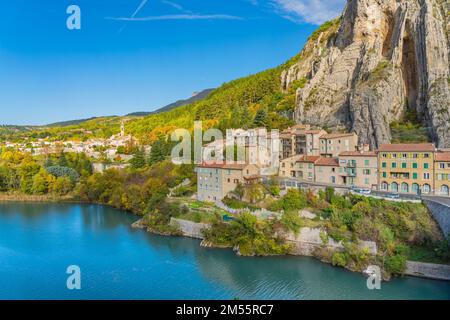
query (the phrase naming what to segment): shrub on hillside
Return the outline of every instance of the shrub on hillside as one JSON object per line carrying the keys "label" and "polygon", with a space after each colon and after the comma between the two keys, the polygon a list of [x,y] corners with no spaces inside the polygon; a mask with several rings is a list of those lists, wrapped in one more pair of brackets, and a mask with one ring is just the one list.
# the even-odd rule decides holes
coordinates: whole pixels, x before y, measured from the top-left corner
{"label": "shrub on hillside", "polygon": [[63,176],[69,177],[73,184],[79,180],[79,175],[76,170],[73,169],[68,167],[56,165],[57,166],[51,166],[46,168],[47,172],[52,175],[58,178],[59,177],[65,177]]}

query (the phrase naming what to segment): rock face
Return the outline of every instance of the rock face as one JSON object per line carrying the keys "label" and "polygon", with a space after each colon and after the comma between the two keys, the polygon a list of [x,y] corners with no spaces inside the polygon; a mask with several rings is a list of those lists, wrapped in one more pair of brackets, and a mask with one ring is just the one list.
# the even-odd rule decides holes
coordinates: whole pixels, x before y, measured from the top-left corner
{"label": "rock face", "polygon": [[421,122],[428,128],[430,136],[439,147],[450,147],[450,92],[449,88],[450,76],[449,65],[450,47],[448,14],[450,6],[447,0],[348,0],[343,16],[312,36],[299,56],[298,62],[282,72],[282,89],[287,90],[299,80],[306,84],[296,90],[296,101],[295,118],[297,122],[305,122],[329,128],[355,131],[360,136],[360,143],[368,143],[376,149],[380,144],[391,142],[390,123],[394,121],[401,121],[408,111],[413,111]]}

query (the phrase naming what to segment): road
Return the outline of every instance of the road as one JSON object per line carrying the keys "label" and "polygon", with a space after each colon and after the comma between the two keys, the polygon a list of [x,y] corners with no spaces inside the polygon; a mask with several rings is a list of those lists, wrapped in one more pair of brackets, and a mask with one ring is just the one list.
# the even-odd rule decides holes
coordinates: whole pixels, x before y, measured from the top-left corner
{"label": "road", "polygon": [[[327,184],[301,180],[285,178],[278,178],[279,183],[285,185],[288,181],[288,186],[292,186],[296,185],[301,187],[308,186],[317,186],[338,188],[351,190],[352,187],[347,186]],[[408,194],[398,193],[400,199],[409,200],[417,200],[426,199],[435,201],[450,207],[450,197],[435,196],[425,195],[419,196],[421,195]],[[393,194],[392,192],[375,190],[371,190],[371,195],[383,197],[387,197],[389,195]]]}
{"label": "road", "polygon": [[446,206],[450,207],[450,199],[449,197],[433,196],[422,196],[422,199],[429,200],[431,200],[437,202]]}

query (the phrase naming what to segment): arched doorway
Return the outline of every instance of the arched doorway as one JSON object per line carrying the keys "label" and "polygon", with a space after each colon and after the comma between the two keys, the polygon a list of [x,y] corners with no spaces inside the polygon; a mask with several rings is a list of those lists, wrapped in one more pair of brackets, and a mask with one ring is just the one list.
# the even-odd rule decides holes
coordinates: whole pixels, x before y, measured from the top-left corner
{"label": "arched doorway", "polygon": [[388,186],[389,186],[387,182],[382,182],[381,186],[381,190],[383,190],[387,191],[388,190]]}
{"label": "arched doorway", "polygon": [[427,194],[431,192],[431,188],[429,184],[424,184],[423,187],[423,193],[426,193]]}
{"label": "arched doorway", "polygon": [[394,183],[391,183],[391,191],[394,192],[398,192],[398,184],[396,182],[392,182]]}
{"label": "arched doorway", "polygon": [[450,191],[449,188],[450,187],[446,185],[442,185],[440,189],[440,193],[444,195],[447,195],[448,196]]}
{"label": "arched doorway", "polygon": [[417,183],[413,183],[412,186],[412,193],[417,194],[419,194],[419,185]]}
{"label": "arched doorway", "polygon": [[409,193],[409,185],[406,183],[402,183],[401,186],[401,192],[404,193]]}

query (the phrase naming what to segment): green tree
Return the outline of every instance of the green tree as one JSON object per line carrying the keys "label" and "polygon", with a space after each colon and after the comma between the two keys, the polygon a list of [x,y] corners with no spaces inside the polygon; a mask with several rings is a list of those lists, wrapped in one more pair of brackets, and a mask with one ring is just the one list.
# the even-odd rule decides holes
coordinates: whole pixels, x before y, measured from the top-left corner
{"label": "green tree", "polygon": [[51,157],[52,156],[47,156],[46,160],[44,164],[44,167],[50,167],[54,165],[53,161]]}
{"label": "green tree", "polygon": [[19,166],[20,182],[21,191],[24,193],[30,194],[32,193],[33,181],[33,177],[39,172],[40,168],[39,164],[33,161],[30,156],[30,158],[25,158]]}
{"label": "green tree", "polygon": [[152,144],[149,159],[149,164],[153,165],[154,164],[162,161],[166,159],[166,158],[169,154],[170,150],[167,149],[169,149],[169,145],[166,141],[165,137],[160,137],[159,139]]}
{"label": "green tree", "polygon": [[255,117],[254,120],[253,125],[256,127],[266,127],[268,122],[268,117],[267,110],[264,108],[260,108],[257,112]]}
{"label": "green tree", "polygon": [[41,168],[39,172],[33,177],[32,184],[31,192],[34,194],[40,195],[45,194],[48,192],[48,188],[47,177],[48,175],[45,169]]}
{"label": "green tree", "polygon": [[143,149],[138,149],[134,154],[131,160],[130,161],[131,167],[135,169],[143,168],[146,165],[144,152]]}
{"label": "green tree", "polygon": [[68,162],[64,152],[61,152],[58,162],[58,165],[63,167],[67,167],[68,166]]}
{"label": "green tree", "polygon": [[300,230],[303,225],[303,221],[298,213],[299,212],[292,211],[288,211],[283,214],[281,218],[281,222],[285,229],[292,232],[297,235],[300,231]]}

